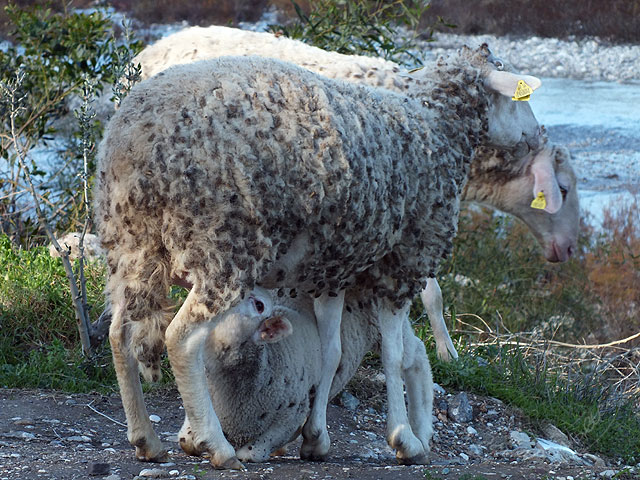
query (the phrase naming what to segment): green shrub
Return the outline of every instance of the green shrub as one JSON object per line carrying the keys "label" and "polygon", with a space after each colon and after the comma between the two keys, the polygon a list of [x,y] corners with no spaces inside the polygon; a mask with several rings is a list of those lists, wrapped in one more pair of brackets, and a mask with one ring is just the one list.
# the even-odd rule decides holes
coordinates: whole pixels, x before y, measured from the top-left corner
{"label": "green shrub", "polygon": [[[67,99],[73,95],[80,96],[84,84],[88,81],[101,90],[103,84],[113,83],[124,59],[141,47],[139,43],[117,45],[113,36],[111,20],[98,10],[90,13],[55,13],[48,9],[38,6],[21,9],[11,3],[5,10],[12,24],[12,37],[16,43],[9,46],[6,51],[0,51],[0,84],[8,85],[15,80],[17,72],[25,73],[16,96],[20,98],[20,109],[14,119],[14,126],[21,149],[28,155],[27,164],[50,223],[60,231],[68,228],[77,216],[77,209],[82,206],[80,182],[77,175],[82,164],[82,153],[74,118],[67,113]],[[10,108],[7,98],[3,97],[0,103],[1,132],[0,140],[0,232],[10,235],[14,240],[27,246],[30,235],[39,233],[31,201],[20,185],[26,177],[16,158],[16,146],[13,141]],[[71,127],[67,145],[54,135],[62,117]],[[102,127],[96,121],[89,132],[92,141],[99,137]],[[49,155],[52,165],[42,165],[43,150],[54,148],[54,153]],[[37,147],[41,150],[39,156],[31,155]],[[91,172],[93,168],[92,159],[89,159]]]}
{"label": "green shrub", "polygon": [[292,0],[298,19],[286,25],[269,25],[269,31],[303,41],[320,48],[345,54],[357,54],[381,57],[398,63],[414,65],[423,63],[413,52],[416,46],[415,35],[400,36],[396,31],[400,25],[414,31],[429,6],[428,2],[418,0],[396,0],[389,2],[374,0],[341,1],[337,0],[321,0],[311,3],[310,13],[305,13],[298,3]]}
{"label": "green shrub", "polygon": [[[76,322],[67,280],[61,260],[50,256],[47,247],[36,247],[29,250],[22,249],[11,242],[7,236],[0,236],[0,265],[2,265],[0,281],[0,364],[20,364],[34,351],[45,349],[55,341],[62,347],[72,350],[79,344]],[[93,321],[100,314],[104,305],[103,293],[105,268],[101,263],[91,263],[85,267],[89,305],[97,305],[91,313]]]}

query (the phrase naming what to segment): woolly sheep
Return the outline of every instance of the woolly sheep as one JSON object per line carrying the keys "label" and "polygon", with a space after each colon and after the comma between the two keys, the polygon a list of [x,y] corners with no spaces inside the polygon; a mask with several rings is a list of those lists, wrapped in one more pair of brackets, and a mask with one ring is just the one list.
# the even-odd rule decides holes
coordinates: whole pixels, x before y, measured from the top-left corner
{"label": "woolly sheep", "polygon": [[[103,246],[108,250],[109,276],[106,289],[113,306],[110,340],[128,422],[128,436],[139,458],[152,460],[164,454],[160,441],[129,410],[140,384],[134,368],[136,359],[147,379],[159,377],[159,358],[164,342],[197,444],[205,445],[214,466],[241,468],[231,444],[224,437],[207,391],[202,386],[201,347],[209,329],[257,284],[265,288],[294,287],[313,295],[322,350],[322,373],[312,411],[303,429],[302,458],[323,458],[330,448],[325,416],[329,389],[340,358],[339,327],[345,288],[355,283],[377,299],[383,358],[390,374],[387,383],[401,380],[401,357],[393,348],[402,342],[402,320],[407,317],[411,298],[451,249],[461,195],[474,149],[485,144],[513,151],[540,147],[540,128],[527,103],[510,100],[520,79],[537,89],[540,80],[497,70],[486,45],[475,51],[465,48],[432,70],[419,72],[407,95],[332,80],[280,61],[251,57],[230,57],[175,67],[135,86],[109,124],[99,150],[94,215]],[[406,459],[424,455],[424,446],[411,431],[402,397],[390,395],[403,389],[390,387],[388,403],[399,407],[388,416],[388,442]],[[172,320],[166,293],[172,281],[194,285],[180,310]]]}
{"label": "woolly sheep", "polygon": [[[240,460],[257,462],[267,460],[270,454],[297,437],[309,413],[315,387],[319,381],[321,365],[321,346],[311,297],[302,294],[293,299],[286,295],[279,297],[270,291],[273,307],[273,316],[261,322],[253,318],[231,319],[217,324],[207,339],[204,354],[209,392],[227,439],[237,448],[237,455]],[[345,309],[341,326],[342,354],[340,365],[332,384],[330,398],[342,390],[353,375],[367,352],[379,348],[379,337],[372,303],[360,298],[357,291],[349,290],[345,297]],[[430,367],[423,343],[416,337],[409,321],[405,319],[403,326],[403,371],[406,382],[411,427],[428,451],[432,428],[433,387]],[[188,453],[197,455],[202,453],[193,440],[189,421],[187,417],[179,435],[181,447]],[[238,392],[242,392],[243,401],[238,403]],[[366,302],[362,309],[357,305]]]}
{"label": "woolly sheep", "polygon": [[[529,168],[533,165],[530,155],[525,163],[520,157],[494,148],[477,151],[461,200],[479,203],[512,214],[525,222],[543,248],[545,256],[549,261],[567,261],[575,247],[579,225],[579,208],[575,177],[567,149],[557,148],[554,156],[539,158],[537,170]],[[256,55],[288,61],[325,76],[406,93],[417,79],[406,74],[399,65],[384,59],[329,52],[286,37],[263,32],[254,32],[219,26],[187,28],[168,36],[145,48],[133,61],[142,68],[142,78],[148,78],[172,66],[227,55]],[[442,294],[435,278],[430,278],[421,295],[434,335],[439,358],[447,360],[458,356],[447,330],[442,311]],[[549,211],[534,209],[529,205],[539,192],[538,177],[551,176],[550,184],[558,183],[564,201],[558,210],[558,189],[552,189],[556,196],[555,207]]]}

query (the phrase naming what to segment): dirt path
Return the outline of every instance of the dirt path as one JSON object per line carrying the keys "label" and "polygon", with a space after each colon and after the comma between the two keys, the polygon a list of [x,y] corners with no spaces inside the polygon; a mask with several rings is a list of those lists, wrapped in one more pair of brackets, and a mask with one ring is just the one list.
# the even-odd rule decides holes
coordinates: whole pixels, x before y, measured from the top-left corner
{"label": "dirt path", "polygon": [[[303,462],[296,456],[299,444],[289,445],[286,455],[263,464],[249,464],[244,472],[214,471],[206,460],[185,456],[174,441],[182,421],[182,409],[177,392],[173,390],[146,396],[150,414],[160,417],[155,428],[171,451],[171,464],[145,464],[135,460],[133,448],[127,443],[124,416],[119,397],[94,394],[70,395],[58,392],[13,390],[0,390],[0,479],[72,479],[101,478],[111,480],[132,479],[144,469],[156,469],[157,478],[192,479],[348,479],[465,479],[470,480],[511,478],[516,479],[575,479],[602,478],[601,473],[609,469],[603,464],[589,466],[566,463],[550,463],[548,459],[538,458],[527,460],[509,445],[510,431],[525,429],[517,414],[494,399],[470,396],[475,418],[471,423],[459,424],[448,419],[441,409],[435,408],[438,417],[430,464],[423,466],[399,466],[384,440],[384,415],[361,404],[354,410],[331,404],[329,411],[329,431],[333,440],[329,461],[322,463]],[[443,408],[448,396],[436,397],[436,404]]]}

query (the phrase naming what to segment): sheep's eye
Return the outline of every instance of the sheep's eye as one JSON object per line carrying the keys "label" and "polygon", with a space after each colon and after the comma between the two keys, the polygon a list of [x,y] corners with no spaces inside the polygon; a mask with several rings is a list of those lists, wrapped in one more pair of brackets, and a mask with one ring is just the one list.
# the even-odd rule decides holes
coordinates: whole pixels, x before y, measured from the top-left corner
{"label": "sheep's eye", "polygon": [[567,188],[563,187],[564,186],[559,186],[560,191],[562,196],[563,201],[565,200],[568,193],[568,192]]}
{"label": "sheep's eye", "polygon": [[264,312],[265,308],[264,303],[259,300],[255,299],[254,300],[254,304],[256,311],[260,314],[262,314]]}
{"label": "sheep's eye", "polygon": [[495,60],[494,63],[495,67],[496,65],[497,70],[502,71],[504,69],[504,65],[502,61],[498,60]]}

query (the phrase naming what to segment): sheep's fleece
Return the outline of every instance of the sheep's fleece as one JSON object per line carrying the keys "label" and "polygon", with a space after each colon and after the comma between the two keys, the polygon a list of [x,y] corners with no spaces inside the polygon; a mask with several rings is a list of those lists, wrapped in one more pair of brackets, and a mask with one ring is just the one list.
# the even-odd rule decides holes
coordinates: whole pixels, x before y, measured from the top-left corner
{"label": "sheep's fleece", "polygon": [[[233,448],[225,442],[217,420],[195,380],[197,368],[187,361],[198,358],[199,340],[188,340],[192,334],[201,339],[209,320],[238,303],[257,283],[266,288],[293,287],[323,298],[337,295],[354,282],[380,301],[388,318],[404,314],[408,302],[451,249],[461,194],[474,148],[490,140],[506,149],[539,144],[539,128],[527,104],[514,105],[496,80],[511,93],[517,76],[496,71],[485,45],[476,51],[464,49],[429,72],[423,72],[412,98],[392,92],[331,80],[279,61],[249,57],[231,57],[176,67],[135,86],[111,121],[99,149],[95,217],[102,243],[108,250],[109,277],[106,290],[114,306],[110,335],[123,401],[127,405],[122,387],[134,388],[137,380],[130,376],[131,354],[139,361],[146,376],[156,378],[165,329],[169,357],[191,421],[201,425],[214,465],[225,465],[233,458]],[[171,314],[166,295],[170,283],[178,280],[194,286],[168,330]],[[129,438],[144,457],[153,433],[136,431],[128,414]],[[260,316],[266,311],[255,304],[252,315]],[[485,80],[504,94],[488,91]]]}
{"label": "sheep's fleece", "polygon": [[[544,250],[545,257],[550,261],[566,261],[576,247],[579,224],[579,206],[575,177],[567,149],[550,146],[551,155],[541,155],[542,162],[524,152],[485,147],[477,149],[467,183],[460,200],[475,202],[515,215],[527,224]],[[378,58],[329,52],[283,36],[276,36],[270,33],[246,31],[222,26],[190,27],[168,36],[147,47],[134,59],[134,63],[140,64],[143,78],[148,78],[172,66],[227,55],[256,55],[288,61],[325,76],[410,94],[412,83],[421,82],[395,63]],[[439,358],[447,360],[458,356],[449,336],[442,315],[442,297],[436,281],[431,279],[421,294],[425,304],[434,334]],[[532,164],[543,165],[547,173],[556,177],[551,183],[558,183],[565,196],[558,211],[553,213],[531,208],[530,204],[537,194],[534,173],[531,168]],[[424,68],[434,68],[429,64]]]}

